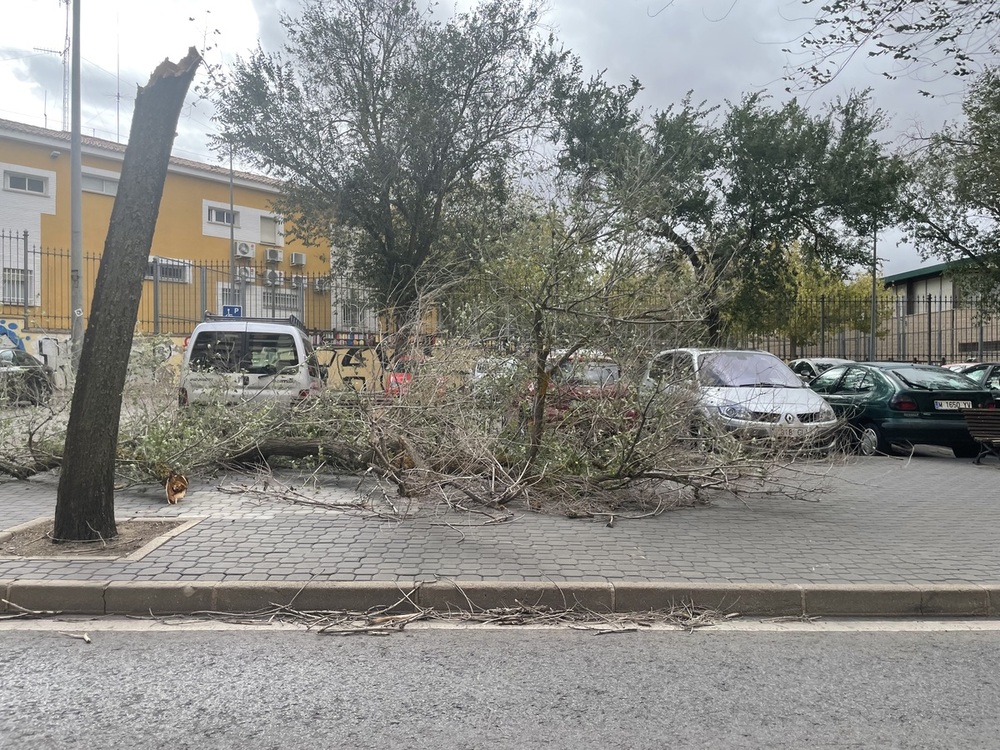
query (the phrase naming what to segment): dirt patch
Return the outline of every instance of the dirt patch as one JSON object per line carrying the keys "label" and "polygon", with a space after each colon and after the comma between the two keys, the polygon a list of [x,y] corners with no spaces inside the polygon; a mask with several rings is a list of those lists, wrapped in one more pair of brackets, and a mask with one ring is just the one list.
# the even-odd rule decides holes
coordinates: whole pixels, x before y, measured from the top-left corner
{"label": "dirt patch", "polygon": [[0,557],[33,558],[121,558],[135,554],[157,541],[165,541],[175,535],[169,532],[178,532],[193,523],[190,519],[131,519],[117,522],[118,536],[112,539],[92,542],[70,542],[56,543],[52,541],[53,521],[44,519],[0,533]]}

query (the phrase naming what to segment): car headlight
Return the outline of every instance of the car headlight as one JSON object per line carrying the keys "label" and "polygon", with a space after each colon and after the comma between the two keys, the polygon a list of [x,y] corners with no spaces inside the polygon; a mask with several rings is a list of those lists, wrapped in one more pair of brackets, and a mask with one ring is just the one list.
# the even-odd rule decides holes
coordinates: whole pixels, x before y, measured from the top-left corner
{"label": "car headlight", "polygon": [[753,418],[750,412],[746,407],[738,404],[729,403],[718,406],[719,413],[724,417],[728,419],[733,419],[749,421]]}
{"label": "car headlight", "polygon": [[835,413],[832,408],[829,404],[824,403],[822,407],[818,410],[820,415],[823,420],[832,420],[836,418]]}

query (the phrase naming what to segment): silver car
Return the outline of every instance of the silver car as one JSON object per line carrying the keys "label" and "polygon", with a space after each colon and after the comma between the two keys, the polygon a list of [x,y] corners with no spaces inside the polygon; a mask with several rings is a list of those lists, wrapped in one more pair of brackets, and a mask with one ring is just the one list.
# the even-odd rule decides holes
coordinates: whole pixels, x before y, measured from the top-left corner
{"label": "silver car", "polygon": [[746,438],[780,439],[797,445],[820,448],[833,446],[838,419],[824,399],[810,389],[777,356],[760,351],[683,348],[663,351],[653,357],[644,380],[644,388],[657,390],[686,389],[693,392],[697,412],[705,423]]}

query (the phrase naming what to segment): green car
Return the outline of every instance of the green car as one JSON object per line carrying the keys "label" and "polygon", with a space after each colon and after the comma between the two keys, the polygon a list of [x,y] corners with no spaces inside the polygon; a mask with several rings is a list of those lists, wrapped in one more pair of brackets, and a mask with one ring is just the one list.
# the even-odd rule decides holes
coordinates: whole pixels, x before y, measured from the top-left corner
{"label": "green car", "polygon": [[974,408],[995,408],[994,395],[970,378],[938,366],[893,362],[871,363],[855,363],[834,367],[821,374],[810,383],[810,388],[822,395],[850,429],[848,433],[858,451],[865,455],[888,454],[893,444],[908,446],[923,444],[951,448],[956,457],[977,457],[980,446],[971,438],[962,410]]}

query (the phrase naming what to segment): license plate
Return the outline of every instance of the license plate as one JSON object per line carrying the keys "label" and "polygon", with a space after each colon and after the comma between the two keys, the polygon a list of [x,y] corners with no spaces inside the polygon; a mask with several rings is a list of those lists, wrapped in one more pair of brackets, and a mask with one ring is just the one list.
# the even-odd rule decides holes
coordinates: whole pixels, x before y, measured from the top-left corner
{"label": "license plate", "polygon": [[935,400],[934,404],[936,410],[951,410],[972,409],[972,401],[942,400]]}

